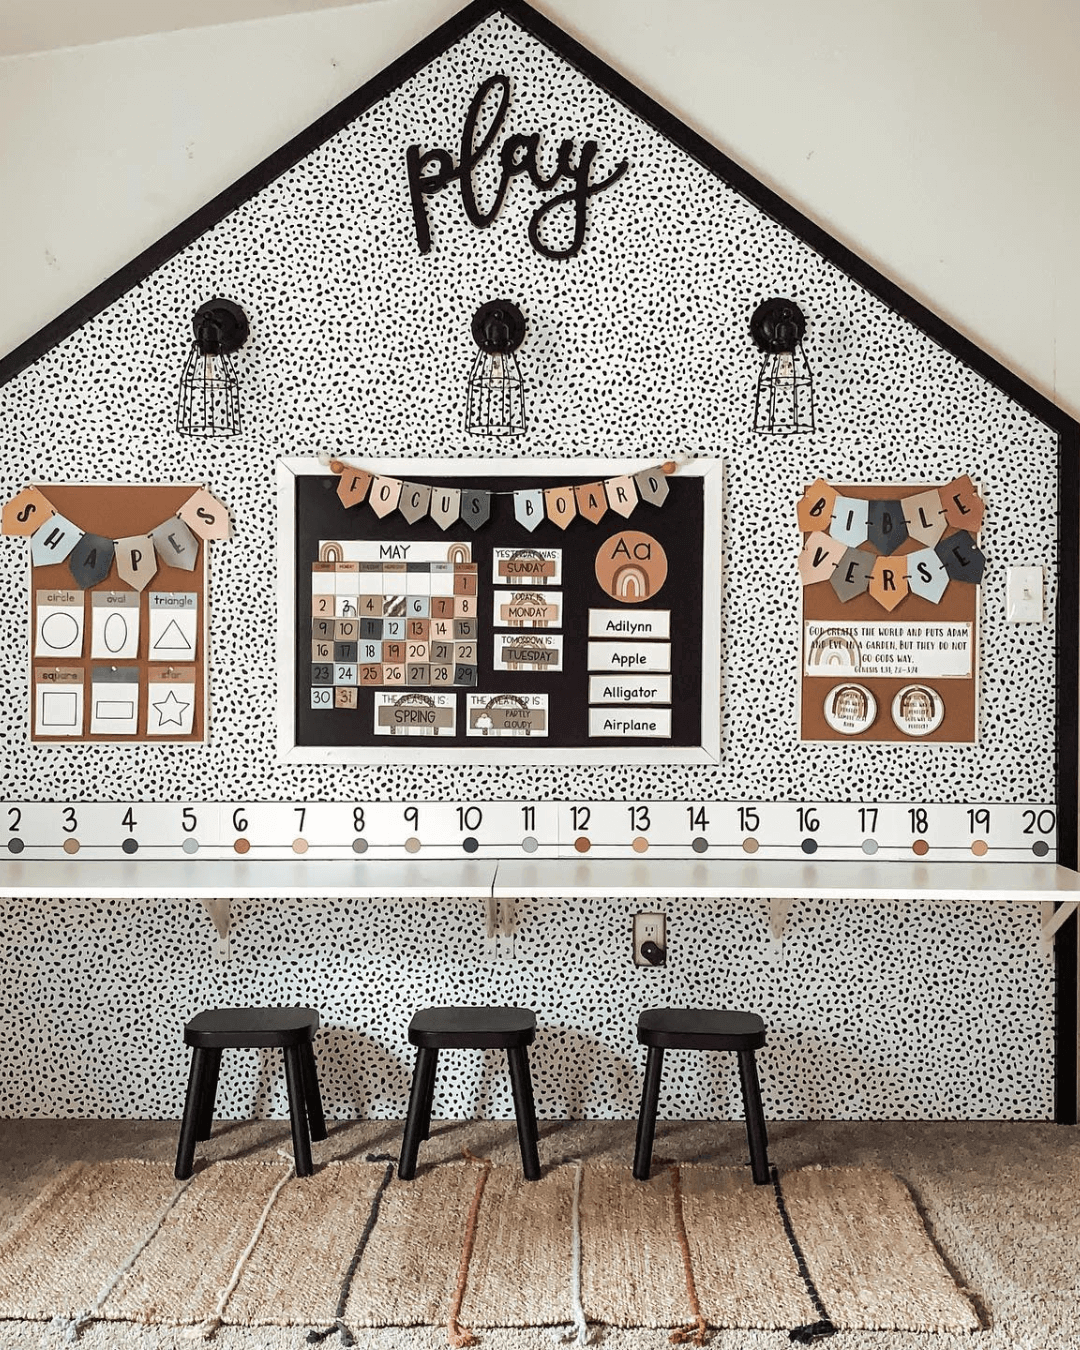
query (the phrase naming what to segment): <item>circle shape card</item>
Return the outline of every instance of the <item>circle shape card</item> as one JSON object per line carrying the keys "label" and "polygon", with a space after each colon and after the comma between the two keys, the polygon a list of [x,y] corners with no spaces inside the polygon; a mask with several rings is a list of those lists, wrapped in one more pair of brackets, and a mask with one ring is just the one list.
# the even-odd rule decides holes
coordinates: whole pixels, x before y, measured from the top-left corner
{"label": "circle shape card", "polygon": [[657,539],[640,531],[624,530],[608,538],[601,546],[596,555],[595,570],[597,580],[604,592],[620,603],[635,604],[652,599],[665,583],[668,570],[668,563],[665,551]]}
{"label": "circle shape card", "polygon": [[858,684],[842,684],[832,688],[827,695],[824,704],[824,714],[826,722],[833,730],[846,735],[857,735],[867,730],[875,721],[878,709],[875,697],[866,687]]}
{"label": "circle shape card", "polygon": [[925,685],[914,684],[901,688],[894,697],[891,708],[892,719],[899,730],[907,735],[916,737],[930,734],[940,726],[945,712],[944,702],[939,693]]}

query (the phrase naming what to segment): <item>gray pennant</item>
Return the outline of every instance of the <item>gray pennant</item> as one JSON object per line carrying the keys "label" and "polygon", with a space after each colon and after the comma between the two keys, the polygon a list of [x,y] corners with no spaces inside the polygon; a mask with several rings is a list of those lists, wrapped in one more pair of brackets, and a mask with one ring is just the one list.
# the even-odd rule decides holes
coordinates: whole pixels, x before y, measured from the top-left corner
{"label": "gray pennant", "polygon": [[655,468],[638,472],[634,476],[641,499],[658,507],[663,505],[669,493],[669,486],[667,476],[661,469]]}
{"label": "gray pennant", "polygon": [[461,517],[474,531],[486,523],[490,517],[491,503],[491,492],[476,489],[461,489]]}
{"label": "gray pennant", "polygon": [[103,581],[111,569],[115,552],[114,542],[110,539],[90,533],[84,533],[67,560],[76,585],[82,589],[88,589]]}
{"label": "gray pennant", "polygon": [[829,580],[839,600],[843,603],[867,591],[874,562],[873,556],[863,550],[849,547],[837,564]]}
{"label": "gray pennant", "polygon": [[430,486],[408,482],[404,481],[398,505],[399,512],[409,524],[413,524],[427,514],[431,498],[432,490]]}
{"label": "gray pennant", "polygon": [[198,538],[179,517],[173,517],[150,532],[150,536],[153,540],[155,549],[164,565],[176,567],[188,571],[193,571],[198,558],[199,546]]}

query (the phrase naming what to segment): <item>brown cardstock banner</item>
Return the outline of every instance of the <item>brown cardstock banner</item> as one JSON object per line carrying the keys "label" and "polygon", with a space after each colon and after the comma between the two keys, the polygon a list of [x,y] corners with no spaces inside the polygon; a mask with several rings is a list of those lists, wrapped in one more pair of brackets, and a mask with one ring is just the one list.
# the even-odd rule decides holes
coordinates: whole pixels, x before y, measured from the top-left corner
{"label": "brown cardstock banner", "polygon": [[[108,665],[105,659],[91,659],[92,627],[92,596],[98,591],[127,592],[140,597],[139,657],[119,663],[139,670],[139,733],[121,738],[124,743],[198,742],[205,739],[207,678],[204,636],[207,628],[207,547],[201,547],[194,571],[171,567],[159,558],[158,569],[147,589],[139,593],[118,576],[115,559],[108,574],[93,588],[79,593],[84,605],[83,657],[65,660],[63,665],[83,670],[85,687],[91,689],[91,669]],[[147,660],[149,637],[149,594],[157,592],[195,593],[199,600],[195,670],[196,701],[192,731],[185,735],[146,735],[149,680],[160,682],[167,677],[168,663]],[[42,491],[57,512],[73,520],[92,522],[96,533],[111,539],[146,534],[176,514],[200,485],[179,486],[43,485]],[[72,591],[72,574],[66,561],[32,568],[31,584],[31,702],[38,672],[55,667],[54,659],[33,657],[37,620],[37,591]],[[34,733],[33,707],[29,708],[31,740],[45,745],[63,741],[105,742],[120,739],[100,734],[38,738]],[[90,727],[90,706],[84,707],[84,727]]]}
{"label": "brown cardstock banner", "polygon": [[[801,587],[802,601],[800,672],[805,666],[805,631],[807,622],[822,621],[842,628],[861,622],[887,626],[908,621],[943,626],[954,622],[972,625],[973,670],[970,678],[864,677],[840,668],[834,681],[822,676],[801,676],[800,737],[802,741],[917,743],[950,742],[975,743],[978,736],[977,715],[979,586],[950,584],[937,605],[913,592],[890,615],[868,592],[841,603],[828,580]],[[891,713],[893,699],[902,688],[913,683],[927,684],[939,694],[946,707],[942,721],[935,731],[918,737],[906,734],[894,724]],[[848,735],[833,729],[825,719],[825,702],[835,684],[863,684],[878,702],[875,722],[862,733]],[[842,496],[874,501],[893,499],[922,491],[927,485],[834,486]],[[919,541],[910,538],[892,555],[897,558],[924,547]]]}

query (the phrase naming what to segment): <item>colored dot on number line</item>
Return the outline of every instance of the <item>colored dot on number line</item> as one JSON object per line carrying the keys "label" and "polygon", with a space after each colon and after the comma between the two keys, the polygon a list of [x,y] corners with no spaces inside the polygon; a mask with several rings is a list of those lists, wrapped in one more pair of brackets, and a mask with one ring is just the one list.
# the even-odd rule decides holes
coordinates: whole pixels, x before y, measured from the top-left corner
{"label": "colored dot on number line", "polygon": [[649,843],[648,839],[642,836],[637,836],[632,842],[631,848],[638,853],[643,853],[647,851],[649,847]]}
{"label": "colored dot on number line", "polygon": [[81,846],[79,841],[73,838],[69,838],[63,842],[63,848],[66,853],[73,855],[79,852]]}
{"label": "colored dot on number line", "polygon": [[299,837],[293,841],[292,846],[293,852],[299,855],[307,852],[309,847],[308,842],[303,837]]}
{"label": "colored dot on number line", "polygon": [[242,855],[249,853],[251,846],[250,841],[245,838],[238,838],[234,843],[233,847],[235,852]]}
{"label": "colored dot on number line", "polygon": [[971,852],[976,856],[980,857],[985,856],[988,851],[988,845],[986,841],[982,840],[974,840],[971,845]]}
{"label": "colored dot on number line", "polygon": [[574,842],[574,849],[580,853],[587,853],[591,847],[591,841],[585,836],[579,836]]}
{"label": "colored dot on number line", "polygon": [[759,847],[758,841],[754,837],[749,837],[743,840],[742,847],[745,853],[751,854],[756,853]]}
{"label": "colored dot on number line", "polygon": [[421,848],[421,841],[415,837],[409,837],[404,844],[405,851],[411,854],[419,852]]}
{"label": "colored dot on number line", "polygon": [[926,855],[929,851],[929,845],[927,841],[922,839],[916,839],[912,845],[912,852],[921,857]]}

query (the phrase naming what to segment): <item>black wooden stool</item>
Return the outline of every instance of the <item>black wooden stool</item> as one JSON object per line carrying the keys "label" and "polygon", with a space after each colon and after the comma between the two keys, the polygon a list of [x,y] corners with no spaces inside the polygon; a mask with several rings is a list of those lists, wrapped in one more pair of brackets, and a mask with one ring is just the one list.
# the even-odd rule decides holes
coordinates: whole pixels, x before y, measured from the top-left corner
{"label": "black wooden stool", "polygon": [[665,1049],[683,1049],[736,1051],[738,1059],[753,1179],[756,1185],[769,1183],[767,1136],[754,1051],[765,1045],[765,1024],[757,1014],[735,1011],[688,1009],[649,1009],[639,1015],[636,1039],[649,1047],[644,1086],[638,1122],[633,1174],[637,1180],[649,1178],[664,1053]]}
{"label": "black wooden stool", "polygon": [[429,1136],[438,1054],[440,1049],[505,1049],[509,1067],[524,1176],[528,1180],[539,1180],[538,1133],[527,1048],[535,1039],[536,1015],[530,1010],[511,1007],[438,1007],[419,1010],[409,1023],[408,1040],[418,1047],[398,1171],[401,1180],[414,1179],[419,1144]]}
{"label": "black wooden stool", "polygon": [[223,1049],[281,1047],[283,1054],[289,1102],[295,1168],[298,1176],[312,1175],[311,1140],[326,1140],[327,1134],[312,1045],[314,1034],[319,1026],[319,1014],[314,1008],[219,1008],[200,1012],[185,1025],[184,1044],[193,1047],[190,1071],[174,1175],[180,1180],[192,1176],[196,1140],[210,1139],[221,1058]]}

